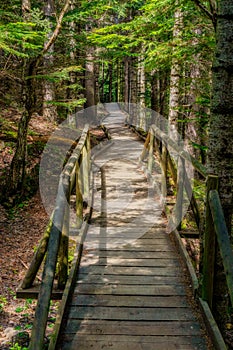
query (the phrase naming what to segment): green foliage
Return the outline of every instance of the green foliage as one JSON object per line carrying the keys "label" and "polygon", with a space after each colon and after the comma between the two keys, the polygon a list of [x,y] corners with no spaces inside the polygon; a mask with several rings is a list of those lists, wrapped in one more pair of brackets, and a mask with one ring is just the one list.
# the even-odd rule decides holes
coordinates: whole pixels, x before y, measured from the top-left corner
{"label": "green foliage", "polygon": [[37,79],[45,79],[52,82],[60,82],[66,80],[70,80],[70,73],[73,72],[79,72],[83,71],[83,68],[80,66],[69,66],[64,68],[65,67],[60,68],[55,71],[48,74],[39,75],[38,73],[37,77],[36,75]]}
{"label": "green foliage", "polygon": [[39,32],[33,29],[36,25],[33,23],[16,22],[16,23],[0,24],[0,49],[9,54],[15,55],[19,57],[28,57],[30,53],[36,53],[43,48],[43,42],[44,34],[43,32]]}
{"label": "green foliage", "polygon": [[2,313],[4,309],[4,307],[7,303],[7,301],[6,297],[5,297],[1,295],[0,296],[0,313]]}
{"label": "green foliage", "polygon": [[28,348],[27,347],[23,347],[21,346],[17,343],[15,344],[11,347],[10,346],[10,350],[28,350]]}

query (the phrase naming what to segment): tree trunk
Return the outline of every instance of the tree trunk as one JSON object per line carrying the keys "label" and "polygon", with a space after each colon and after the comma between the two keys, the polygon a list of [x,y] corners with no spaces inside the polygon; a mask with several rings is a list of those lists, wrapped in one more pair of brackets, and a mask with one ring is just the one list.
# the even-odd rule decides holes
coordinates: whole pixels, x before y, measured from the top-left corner
{"label": "tree trunk", "polygon": [[23,110],[21,118],[19,122],[18,128],[16,150],[11,164],[9,184],[8,185],[8,191],[7,191],[10,195],[15,193],[18,191],[22,191],[25,178],[26,171],[27,155],[27,143],[28,125],[34,111],[36,98],[35,93],[35,84],[34,79],[26,79],[27,76],[33,76],[36,64],[36,60],[25,60],[24,66],[25,66],[22,79],[23,83],[22,90],[22,104]]}
{"label": "tree trunk", "polygon": [[110,62],[108,66],[109,74],[109,79],[108,94],[108,101],[110,104],[113,100],[112,98],[113,96],[113,66]]}
{"label": "tree trunk", "polygon": [[[182,69],[180,63],[176,57],[173,57],[172,62],[171,72],[170,79],[170,87],[169,110],[169,114],[168,118],[170,126],[171,132],[178,131],[179,108],[180,106],[180,85]],[[183,15],[178,5],[174,15],[175,19],[173,30],[173,38],[174,40],[182,36],[183,20]],[[176,139],[175,134],[170,136]]]}
{"label": "tree trunk", "polygon": [[[232,205],[233,201],[232,195],[233,171],[233,131],[232,127],[233,113],[232,103],[233,89],[233,48],[232,41],[233,23],[233,2],[228,0],[221,0],[219,3],[219,12],[217,18],[217,29],[216,33],[217,39],[217,45],[215,59],[213,66],[213,87],[210,124],[209,137],[208,166],[208,173],[218,175],[219,179],[219,193],[229,233],[231,234]],[[225,277],[220,259],[218,254],[214,287],[214,299],[215,313],[220,325],[222,329],[227,318],[228,304],[227,291]]]}
{"label": "tree trunk", "polygon": [[151,72],[151,109],[156,112],[160,111],[159,110],[159,75],[157,70]]}
{"label": "tree trunk", "polygon": [[95,54],[95,48],[93,47],[87,47],[86,52],[85,74],[85,96],[86,100],[85,104],[85,108],[90,108],[88,112],[88,117],[89,115],[90,119],[95,120],[96,114],[96,87],[95,68],[95,64],[94,60]]}
{"label": "tree trunk", "polygon": [[129,58],[127,57],[125,57],[124,62],[124,94],[124,103],[125,109],[128,113],[129,101],[129,69]]}
{"label": "tree trunk", "polygon": [[[53,102],[55,99],[55,88],[54,83],[50,81],[47,79],[45,79],[43,85],[43,115],[47,120],[51,121],[55,121],[57,118],[57,109]],[[43,60],[44,70],[44,74],[48,74],[48,73],[53,65],[54,61],[54,44],[50,46],[50,47],[46,54],[44,56]],[[47,20],[51,20],[52,17],[54,17],[54,0],[47,0],[45,3],[44,9],[44,13],[45,17]],[[53,32],[51,31],[48,35],[48,42],[51,37]],[[45,47],[46,45],[48,43],[45,43]]]}
{"label": "tree trunk", "polygon": [[[11,163],[9,181],[7,185],[7,195],[15,194],[19,191],[22,191],[23,186],[25,178],[26,169],[27,153],[27,140],[28,126],[33,110],[35,103],[35,91],[34,86],[33,79],[25,79],[29,76],[33,76],[36,62],[33,60],[24,59],[23,63],[22,78],[22,89],[21,93],[22,97],[22,101],[21,102],[23,111],[19,123],[18,128],[16,150]],[[22,16],[25,21],[30,20],[30,16],[31,6],[30,0],[22,0]]]}
{"label": "tree trunk", "polygon": [[139,113],[140,114],[139,119],[140,117],[139,123],[139,127],[144,130],[146,130],[146,122],[145,107],[145,103],[146,83],[146,79],[145,72],[144,57],[142,56],[141,55],[138,59],[138,77],[137,81],[138,81],[137,87],[138,91],[138,101],[140,106]]}

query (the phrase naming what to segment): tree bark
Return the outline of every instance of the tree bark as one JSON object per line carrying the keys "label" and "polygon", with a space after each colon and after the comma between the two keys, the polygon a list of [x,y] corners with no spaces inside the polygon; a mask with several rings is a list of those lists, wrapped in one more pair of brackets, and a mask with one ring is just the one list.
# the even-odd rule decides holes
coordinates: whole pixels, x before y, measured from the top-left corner
{"label": "tree bark", "polygon": [[[169,109],[169,114],[168,118],[171,131],[171,134],[173,134],[173,129],[175,134],[170,136],[177,138],[174,136],[176,135],[175,131],[178,131],[179,108],[180,106],[180,85],[182,70],[181,65],[177,58],[174,56],[172,60],[172,63],[170,79],[170,86]],[[175,19],[173,30],[173,39],[174,41],[179,38],[182,34],[183,22],[183,15],[177,3],[177,8],[174,15]]]}
{"label": "tree bark", "polygon": [[125,57],[124,62],[124,94],[124,103],[125,109],[128,113],[129,96],[129,58],[127,57]]}
{"label": "tree bark", "polygon": [[[51,121],[55,121],[57,118],[57,109],[53,102],[55,99],[55,88],[54,83],[45,78],[43,85],[43,115],[47,120]],[[43,58],[44,72],[47,75],[54,63],[54,44],[52,44],[48,49],[46,53]],[[44,9],[44,13],[45,17],[49,22],[53,16],[54,17],[55,12],[54,5],[54,0],[47,0],[45,3]],[[53,34],[52,29],[48,35],[48,39],[46,43],[45,42],[45,47],[50,40]]]}
{"label": "tree bark", "polygon": [[94,60],[95,56],[95,48],[91,46],[86,48],[86,53],[85,74],[85,96],[86,100],[85,104],[85,108],[90,108],[88,112],[88,115],[92,121],[95,120],[96,114],[96,87],[95,68],[95,64]]}

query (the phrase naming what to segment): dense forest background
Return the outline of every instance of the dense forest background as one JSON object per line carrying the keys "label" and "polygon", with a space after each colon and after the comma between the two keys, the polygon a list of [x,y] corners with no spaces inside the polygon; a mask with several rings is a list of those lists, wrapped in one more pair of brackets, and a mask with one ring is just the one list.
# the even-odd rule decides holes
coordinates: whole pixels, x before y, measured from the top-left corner
{"label": "dense forest background", "polygon": [[[208,168],[208,173],[219,175],[219,190],[229,232],[231,232],[232,206],[233,152],[232,106],[233,96],[233,5],[230,0],[209,1],[193,0],[132,0],[128,1],[102,0],[97,1],[59,0],[36,1],[32,0],[3,0],[0,5],[0,96],[1,114],[0,151],[2,155],[1,168],[1,199],[6,207],[15,206],[37,189],[37,179],[40,155],[54,127],[81,109],[109,102],[119,102],[126,112],[130,112],[131,104],[136,104],[156,111],[164,117],[179,131],[193,156]],[[216,314],[223,332],[227,329],[226,325],[232,317],[228,302],[226,302],[222,271],[222,267],[215,283],[219,286],[218,305]],[[145,128],[146,121],[143,117],[137,121],[138,128]],[[42,130],[31,127],[43,121],[44,125]]]}

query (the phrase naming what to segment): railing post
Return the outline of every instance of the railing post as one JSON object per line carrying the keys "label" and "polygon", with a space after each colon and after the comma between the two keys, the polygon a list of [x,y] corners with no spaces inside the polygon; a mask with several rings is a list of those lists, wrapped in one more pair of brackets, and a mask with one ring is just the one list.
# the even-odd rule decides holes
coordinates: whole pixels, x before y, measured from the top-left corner
{"label": "railing post", "polygon": [[52,226],[53,218],[53,213],[44,232],[43,236],[35,253],[33,257],[33,259],[27,272],[22,283],[21,288],[24,289],[30,288],[32,286],[35,279],[38,271],[45,256],[47,249],[49,239]]}
{"label": "railing post", "polygon": [[144,145],[143,150],[140,156],[139,160],[142,161],[144,160],[146,155],[148,151],[148,146],[150,142],[150,131],[149,131],[146,138]]}
{"label": "railing post", "polygon": [[60,180],[56,202],[56,208],[54,212],[53,222],[50,235],[47,254],[42,278],[42,282],[40,288],[33,326],[32,330],[31,339],[29,347],[29,350],[39,350],[43,349],[45,331],[49,309],[50,299],[52,291],[57,259],[62,227],[65,208],[66,196],[66,189],[63,182],[61,176]]}
{"label": "railing post", "polygon": [[163,174],[162,185],[162,193],[165,198],[167,194],[167,179],[168,159],[168,152],[166,144],[163,141],[162,146],[161,162]]}
{"label": "railing post", "polygon": [[177,188],[176,203],[175,207],[176,223],[176,228],[179,230],[181,230],[181,226],[183,213],[183,200],[184,190],[185,170],[185,160],[181,157],[179,157],[178,160],[177,182]]}
{"label": "railing post", "polygon": [[82,176],[80,166],[82,156],[81,158],[80,156],[80,163],[78,160],[76,163],[76,216],[77,228],[79,228],[82,226],[83,218],[83,205],[82,186]]}
{"label": "railing post", "polygon": [[214,189],[218,189],[218,177],[214,175],[210,175],[207,177],[206,210],[205,221],[204,244],[203,268],[202,292],[202,299],[206,301],[212,310],[213,292],[214,269],[215,261],[216,241],[216,237],[214,229],[214,225],[210,208],[209,203],[209,192]]}
{"label": "railing post", "polygon": [[87,145],[84,145],[83,150],[82,164],[82,168],[83,186],[83,199],[87,202],[88,202],[89,190],[89,171],[88,156]]}
{"label": "railing post", "polygon": [[58,289],[64,289],[67,280],[68,274],[68,255],[69,237],[69,233],[70,211],[70,196],[71,188],[70,177],[67,177],[66,181],[67,181],[68,190],[67,199],[67,203],[65,203],[65,209],[63,223],[62,231],[59,250],[58,257]]}
{"label": "railing post", "polygon": [[150,132],[149,152],[148,166],[148,170],[149,174],[152,174],[153,167],[153,163],[154,159],[153,160],[154,144],[154,134],[152,129]]}

